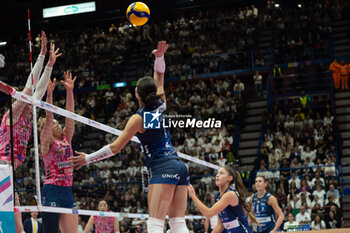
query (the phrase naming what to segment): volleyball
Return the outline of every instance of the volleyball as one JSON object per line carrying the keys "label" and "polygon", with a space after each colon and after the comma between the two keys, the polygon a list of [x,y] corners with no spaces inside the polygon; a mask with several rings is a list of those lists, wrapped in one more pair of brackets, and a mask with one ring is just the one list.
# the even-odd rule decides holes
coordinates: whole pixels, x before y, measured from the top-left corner
{"label": "volleyball", "polygon": [[141,2],[135,2],[131,4],[130,4],[126,12],[127,17],[130,23],[137,26],[141,26],[145,24],[149,19],[150,15],[150,11],[148,7],[145,3]]}

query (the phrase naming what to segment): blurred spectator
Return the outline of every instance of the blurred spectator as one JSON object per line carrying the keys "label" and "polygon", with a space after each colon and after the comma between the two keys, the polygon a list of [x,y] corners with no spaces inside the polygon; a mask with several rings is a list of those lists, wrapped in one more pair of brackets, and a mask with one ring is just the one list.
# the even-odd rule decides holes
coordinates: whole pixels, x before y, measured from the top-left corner
{"label": "blurred spectator", "polygon": [[23,224],[24,231],[27,233],[41,233],[43,232],[41,220],[40,222],[38,219],[39,212],[32,211],[34,212],[30,212],[30,216],[32,217],[26,219]]}
{"label": "blurred spectator", "polygon": [[334,118],[329,111],[328,111],[325,117],[324,118],[324,124],[323,122],[324,126],[330,125],[331,126],[332,126],[332,122]]}
{"label": "blurred spectator", "polygon": [[297,226],[299,226],[299,223],[298,222],[294,220],[294,217],[292,213],[289,213],[287,216],[287,222],[284,223],[283,229],[284,231],[288,231],[288,229],[292,229]]}
{"label": "blurred spectator", "polygon": [[304,111],[305,113],[307,110],[307,109],[309,106],[311,100],[310,96],[306,95],[304,89],[301,93],[301,96],[299,98],[301,107]]}
{"label": "blurred spectator", "polygon": [[328,189],[326,196],[326,199],[328,199],[330,193],[332,192],[334,193],[334,197],[335,199],[339,199],[340,197],[340,195],[338,189],[335,189],[334,185],[332,183],[329,187],[329,191]]}
{"label": "blurred spectator", "polygon": [[262,81],[262,77],[259,73],[259,71],[256,71],[254,76],[253,76],[255,88],[255,97],[258,98],[263,98]]}
{"label": "blurred spectator", "polygon": [[349,75],[348,72],[348,66],[345,62],[344,60],[341,60],[340,64],[338,63],[333,63],[336,69],[338,69],[339,75],[340,73],[341,86],[342,90],[347,90],[349,89],[348,84]]}
{"label": "blurred spectator", "polygon": [[241,79],[237,79],[237,83],[234,86],[234,92],[233,92],[235,96],[239,96],[237,97],[242,98],[244,94],[245,90],[245,85],[239,80]]}
{"label": "blurred spectator", "polygon": [[283,84],[283,75],[281,69],[278,65],[279,64],[275,64],[273,69],[272,70],[272,77],[274,81],[274,86],[278,93],[279,94],[283,93],[282,92]]}
{"label": "blurred spectator", "polygon": [[325,218],[326,228],[329,229],[334,229],[339,228],[341,227],[341,223],[340,221],[336,219],[335,212],[331,210],[330,210],[326,216]]}
{"label": "blurred spectator", "polygon": [[326,225],[324,221],[322,220],[320,215],[318,213],[315,218],[311,223],[311,229],[314,230],[322,230],[326,229]]}
{"label": "blurred spectator", "polygon": [[305,225],[310,223],[311,222],[311,218],[309,213],[307,213],[304,205],[303,204],[300,208],[300,214],[299,212],[296,216],[296,220],[299,224],[300,225]]}
{"label": "blurred spectator", "polygon": [[332,73],[333,80],[334,86],[334,88],[339,89],[340,87],[340,74],[339,70],[336,65],[337,64],[338,64],[337,60],[335,58],[330,65],[329,68],[329,69]]}
{"label": "blurred spectator", "polygon": [[248,187],[250,186],[251,178],[251,171],[249,171],[247,166],[245,166],[247,165],[243,166],[243,171],[242,169],[241,174],[242,180],[245,186]]}

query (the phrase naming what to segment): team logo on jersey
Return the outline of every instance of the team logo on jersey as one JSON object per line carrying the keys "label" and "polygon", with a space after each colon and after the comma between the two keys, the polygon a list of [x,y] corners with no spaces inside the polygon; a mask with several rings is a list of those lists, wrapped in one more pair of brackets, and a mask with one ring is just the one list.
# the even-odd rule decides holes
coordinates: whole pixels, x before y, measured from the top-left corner
{"label": "team logo on jersey", "polygon": [[159,113],[159,109],[157,109],[157,111],[148,112],[144,112],[143,120],[144,118],[143,127],[145,129],[160,129],[161,127],[161,121],[160,119],[161,113]]}
{"label": "team logo on jersey", "polygon": [[28,130],[29,128],[30,127],[24,124],[20,126],[22,127],[21,128],[25,130]]}
{"label": "team logo on jersey", "polygon": [[180,178],[179,174],[162,174],[162,178],[163,178],[174,179],[172,178],[179,180],[180,180]]}

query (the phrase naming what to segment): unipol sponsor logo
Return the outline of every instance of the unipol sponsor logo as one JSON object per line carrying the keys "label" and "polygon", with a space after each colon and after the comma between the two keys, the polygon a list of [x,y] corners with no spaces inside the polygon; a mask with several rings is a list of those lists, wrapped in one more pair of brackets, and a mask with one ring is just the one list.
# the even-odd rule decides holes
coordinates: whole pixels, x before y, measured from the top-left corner
{"label": "unipol sponsor logo", "polygon": [[179,174],[162,174],[162,178],[174,179],[174,178],[178,180],[180,179]]}

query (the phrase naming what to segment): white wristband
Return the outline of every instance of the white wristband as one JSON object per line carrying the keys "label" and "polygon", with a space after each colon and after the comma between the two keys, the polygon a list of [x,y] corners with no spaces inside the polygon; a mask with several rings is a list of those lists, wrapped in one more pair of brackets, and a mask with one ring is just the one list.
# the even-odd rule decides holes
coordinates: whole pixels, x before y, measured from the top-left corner
{"label": "white wristband", "polygon": [[166,66],[165,64],[164,55],[160,57],[156,57],[154,65],[154,71],[158,72],[159,73],[164,73],[165,71]]}
{"label": "white wristband", "polygon": [[108,158],[114,155],[114,154],[111,150],[109,145],[107,145],[105,146],[99,150],[93,153],[86,155],[85,159],[87,164],[98,161]]}

